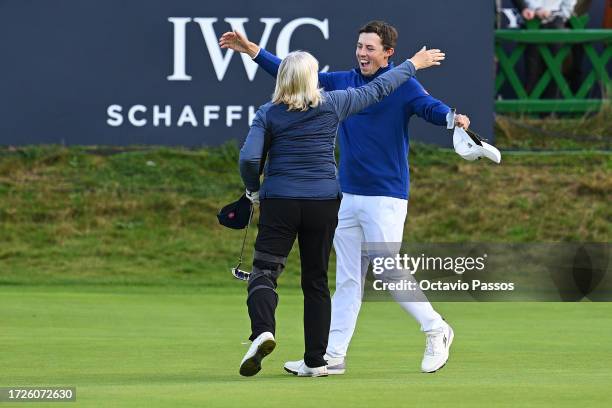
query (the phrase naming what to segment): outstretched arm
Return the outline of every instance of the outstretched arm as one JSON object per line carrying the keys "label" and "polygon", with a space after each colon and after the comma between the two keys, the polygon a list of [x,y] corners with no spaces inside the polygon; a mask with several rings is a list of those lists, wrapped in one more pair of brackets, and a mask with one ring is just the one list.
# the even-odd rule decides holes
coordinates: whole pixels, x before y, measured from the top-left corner
{"label": "outstretched arm", "polygon": [[[275,55],[260,47],[256,44],[252,42],[243,34],[237,31],[231,31],[223,34],[218,41],[221,48],[231,49],[235,51],[248,54],[259,66],[272,76],[276,77],[282,60]],[[333,85],[330,80],[331,73],[319,73],[319,81],[322,86],[329,90],[333,89]]]}
{"label": "outstretched arm", "polygon": [[231,49],[238,52],[247,54],[268,73],[274,77],[276,77],[281,61],[281,59],[261,48],[256,44],[248,40],[245,34],[235,31],[231,31],[223,34],[219,40],[219,47],[227,49]]}
{"label": "outstretched arm", "polygon": [[327,95],[341,121],[347,117],[362,110],[371,105],[382,100],[415,74],[416,70],[438,65],[445,58],[443,53],[438,49],[428,50],[424,48],[415,54],[411,59],[404,62],[394,69],[392,69],[379,76],[366,85],[358,88],[350,88],[346,90],[340,90],[329,92]]}
{"label": "outstretched arm", "polygon": [[449,130],[456,126],[467,129],[470,124],[470,120],[468,116],[460,114],[455,114],[446,104],[430,95],[422,86],[418,81],[413,81],[414,87],[413,91],[415,96],[409,101],[408,106],[411,112],[425,120],[435,125],[442,126],[446,126]]}

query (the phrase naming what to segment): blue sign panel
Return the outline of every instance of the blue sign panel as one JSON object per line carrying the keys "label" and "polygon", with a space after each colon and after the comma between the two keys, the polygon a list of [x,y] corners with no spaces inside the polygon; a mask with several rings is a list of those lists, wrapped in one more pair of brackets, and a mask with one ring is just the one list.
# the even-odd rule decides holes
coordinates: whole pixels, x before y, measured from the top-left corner
{"label": "blue sign panel", "polygon": [[[408,58],[424,45],[443,49],[448,56],[443,66],[419,72],[418,78],[430,94],[471,117],[473,128],[483,135],[491,135],[493,118],[493,42],[494,8],[489,0],[472,0],[468,2],[430,1],[380,1],[375,3],[358,0],[288,2],[279,0],[216,2],[190,0],[104,1],[62,0],[37,1],[8,0],[0,3],[0,49],[3,53],[0,68],[0,145],[55,143],[86,145],[128,145],[139,144],[204,146],[217,145],[231,139],[242,141],[246,135],[249,123],[258,107],[269,100],[275,81],[246,56],[219,48],[217,40],[223,32],[233,29],[245,32],[250,39],[281,57],[296,49],[308,50],[319,59],[321,68],[331,71],[348,70],[356,66],[355,47],[358,29],[368,21],[382,18],[397,27],[399,36],[394,59],[396,63]],[[410,123],[411,138],[449,146],[451,142],[448,131],[415,118]]]}

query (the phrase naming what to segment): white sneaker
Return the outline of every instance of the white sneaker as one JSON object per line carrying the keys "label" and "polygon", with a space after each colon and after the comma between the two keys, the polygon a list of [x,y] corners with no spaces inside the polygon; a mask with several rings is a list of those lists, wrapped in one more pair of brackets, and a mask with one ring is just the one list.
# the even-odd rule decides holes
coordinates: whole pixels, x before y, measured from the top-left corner
{"label": "white sneaker", "polygon": [[[345,373],[345,360],[343,357],[337,358],[331,357],[325,354],[324,358],[327,363],[327,375],[341,375]],[[297,361],[290,361],[285,363],[284,367],[286,371],[297,375],[300,366],[305,365],[304,360],[299,360]]]}
{"label": "white sneaker", "polygon": [[264,332],[257,337],[252,343],[241,362],[239,372],[243,376],[252,376],[258,373],[261,369],[261,360],[273,351],[276,345],[276,343],[273,334],[269,332]]}
{"label": "white sneaker", "polygon": [[344,357],[331,357],[325,353],[324,359],[326,360],[328,373],[330,375],[341,375],[345,374],[346,366]]}
{"label": "white sneaker", "polygon": [[312,368],[307,366],[303,359],[298,361],[294,361],[286,362],[284,366],[285,370],[290,373],[296,375],[300,377],[321,377],[328,376],[327,366],[316,367]]}
{"label": "white sneaker", "polygon": [[449,357],[449,351],[454,337],[454,333],[452,329],[448,324],[444,323],[443,327],[425,332],[426,336],[426,346],[421,368],[422,372],[427,373],[435,372],[444,367]]}

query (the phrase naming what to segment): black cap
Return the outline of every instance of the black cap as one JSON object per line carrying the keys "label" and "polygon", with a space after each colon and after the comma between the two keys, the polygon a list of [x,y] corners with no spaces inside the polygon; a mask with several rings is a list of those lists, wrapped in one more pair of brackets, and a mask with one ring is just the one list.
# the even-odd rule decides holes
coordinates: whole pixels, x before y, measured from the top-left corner
{"label": "black cap", "polygon": [[217,215],[220,224],[229,228],[236,229],[243,229],[248,225],[251,212],[251,202],[244,193],[238,200],[227,205],[222,208]]}

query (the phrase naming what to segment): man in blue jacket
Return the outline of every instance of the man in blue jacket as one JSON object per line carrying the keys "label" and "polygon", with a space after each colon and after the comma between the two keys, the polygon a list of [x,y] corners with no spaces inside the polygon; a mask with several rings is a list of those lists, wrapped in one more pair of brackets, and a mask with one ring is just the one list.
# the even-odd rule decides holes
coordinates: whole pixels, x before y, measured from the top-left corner
{"label": "man in blue jacket", "polygon": [[[334,247],[337,255],[336,290],[332,299],[332,319],[326,357],[329,374],[344,374],[346,367],[345,358],[355,327],[360,308],[369,260],[361,251],[363,243],[402,242],[409,187],[408,152],[409,137],[408,128],[410,117],[416,115],[435,125],[451,127],[455,125],[465,128],[469,127],[469,117],[454,114],[448,106],[431,96],[415,78],[411,78],[385,99],[346,119],[340,126],[338,139],[340,150],[339,179],[343,196],[338,216],[338,225],[335,232]],[[397,30],[386,22],[372,20],[360,29],[356,50],[358,67],[353,70],[318,74],[320,85],[327,91],[362,86],[393,67],[389,60],[393,54],[397,39]],[[422,372],[435,372],[446,364],[454,334],[451,328],[433,308],[429,302],[397,302],[417,320],[426,335],[426,347],[421,366]],[[248,54],[267,72],[276,77],[281,60],[247,39],[242,33],[228,32],[221,37],[219,46]],[[288,362],[284,367],[290,371],[302,362]]]}

